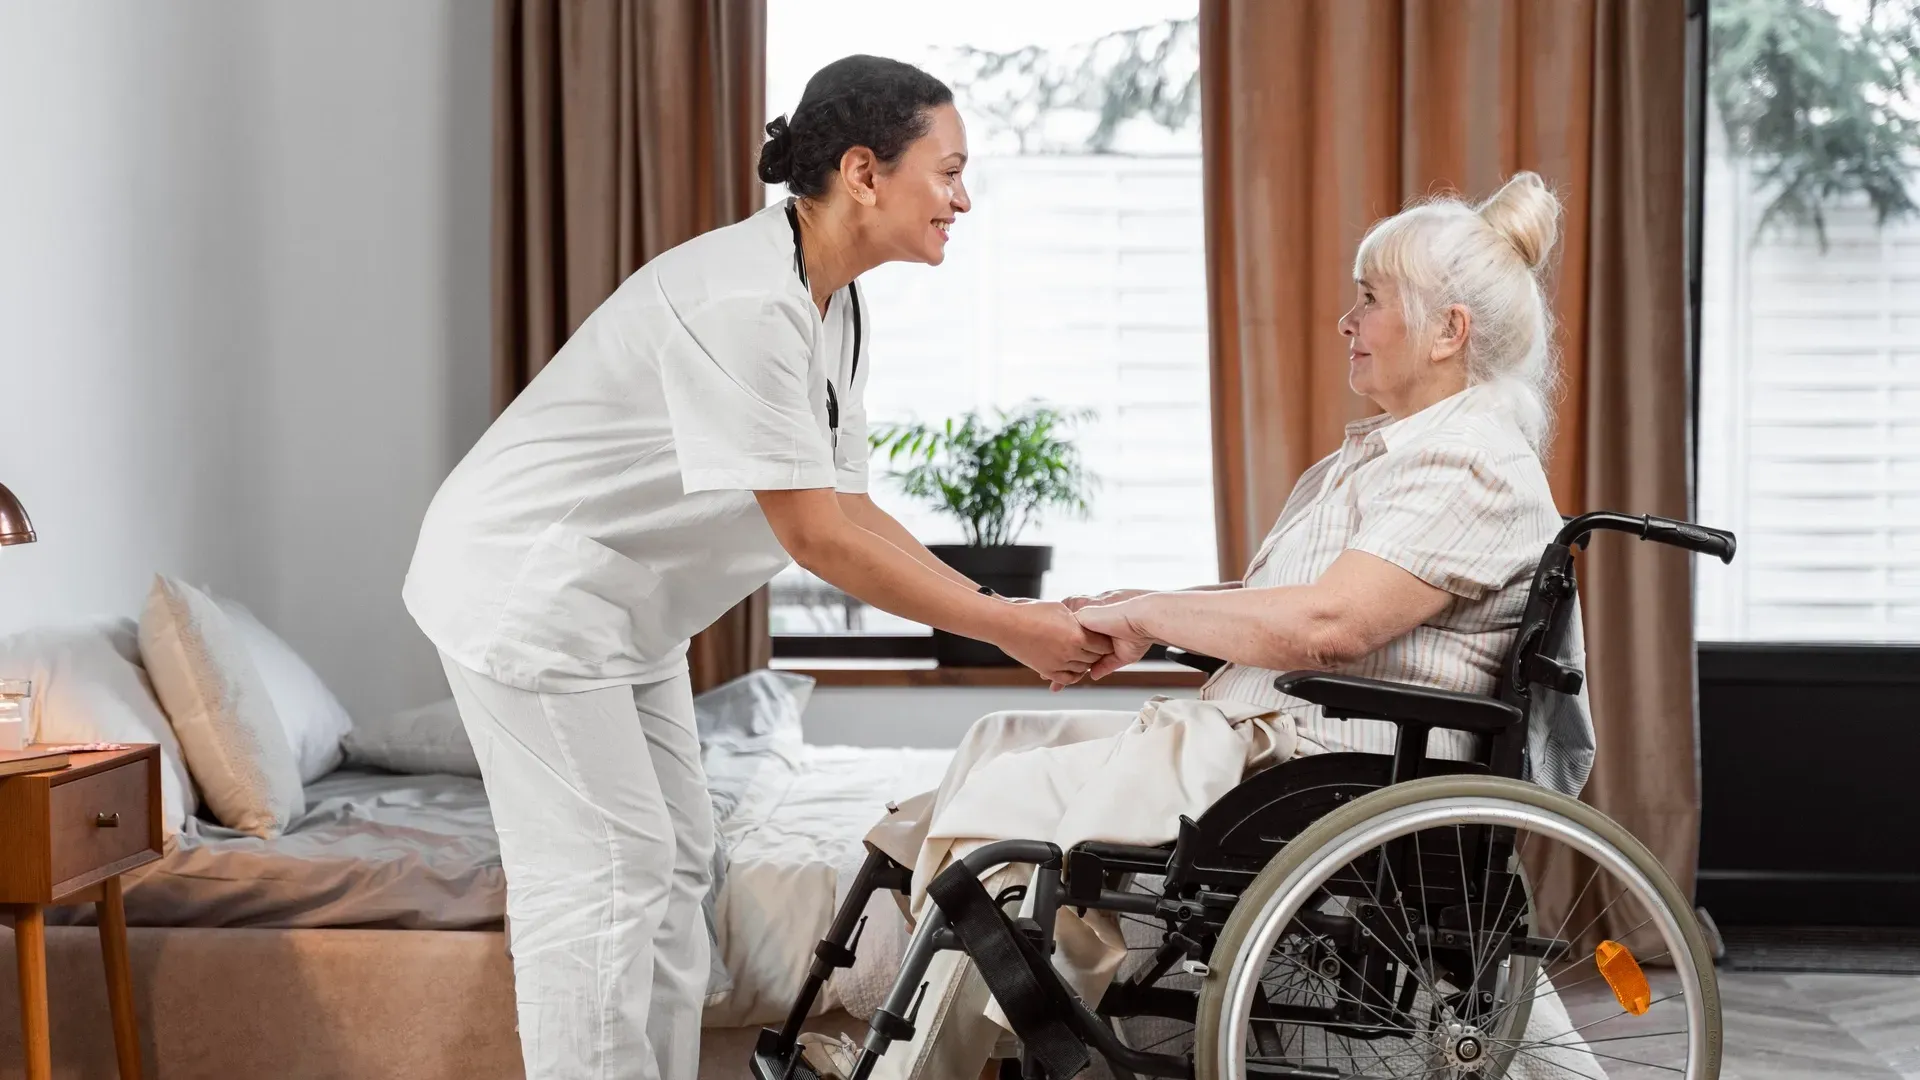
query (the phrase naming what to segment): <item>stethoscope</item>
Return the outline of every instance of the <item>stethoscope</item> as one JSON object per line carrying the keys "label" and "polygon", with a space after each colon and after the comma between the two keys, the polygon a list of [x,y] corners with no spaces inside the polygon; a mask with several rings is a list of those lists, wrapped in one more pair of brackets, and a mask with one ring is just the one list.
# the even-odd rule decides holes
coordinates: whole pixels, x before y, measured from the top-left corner
{"label": "stethoscope", "polygon": [[[857,379],[862,333],[862,313],[856,285],[850,281],[847,287],[852,306],[853,336],[853,361],[849,381],[850,387]],[[796,270],[803,285],[809,285],[805,268],[800,225],[795,206],[790,200],[785,210],[793,237]],[[840,408],[835,384],[831,376],[827,383],[827,404],[829,425],[835,451],[840,430]]]}

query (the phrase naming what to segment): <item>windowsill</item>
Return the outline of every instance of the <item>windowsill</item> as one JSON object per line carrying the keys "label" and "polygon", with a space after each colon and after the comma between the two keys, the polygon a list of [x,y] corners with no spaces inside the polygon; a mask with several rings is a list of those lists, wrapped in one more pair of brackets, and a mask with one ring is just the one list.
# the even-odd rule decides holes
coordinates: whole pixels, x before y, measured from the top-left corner
{"label": "windowsill", "polygon": [[[774,659],[772,667],[813,677],[818,685],[840,687],[1043,687],[1047,684],[1029,669],[1017,666],[955,668],[938,666],[932,659],[904,659],[896,660],[863,658],[843,660],[795,657]],[[1204,673],[1169,662],[1143,661],[1115,672],[1098,682],[1084,681],[1067,690],[1086,686],[1167,689],[1198,688],[1205,680]]]}

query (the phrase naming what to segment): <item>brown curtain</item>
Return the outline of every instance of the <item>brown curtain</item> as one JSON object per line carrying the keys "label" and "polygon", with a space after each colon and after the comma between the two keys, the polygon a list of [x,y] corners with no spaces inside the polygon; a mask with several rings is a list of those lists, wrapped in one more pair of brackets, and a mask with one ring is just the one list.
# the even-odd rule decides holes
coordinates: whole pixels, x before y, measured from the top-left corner
{"label": "brown curtain", "polygon": [[[1238,577],[1303,469],[1338,446],[1345,422],[1375,411],[1345,387],[1344,343],[1334,326],[1351,301],[1351,261],[1365,227],[1416,198],[1452,189],[1479,198],[1519,169],[1535,170],[1560,193],[1566,213],[1552,288],[1566,386],[1548,470],[1561,510],[1612,509],[1686,516],[1688,395],[1683,311],[1684,5],[1667,0],[1201,0],[1201,33],[1218,538],[1223,574]],[[1690,893],[1698,828],[1689,565],[1681,553],[1603,536],[1581,562],[1600,764],[1584,796],[1648,843]],[[1547,868],[1549,901],[1577,868]]]}
{"label": "brown curtain", "polygon": [[[504,408],[617,285],[652,257],[694,236],[749,216],[761,203],[763,190],[754,174],[764,107],[765,0],[496,0],[493,269],[495,410]],[[769,662],[766,594],[764,589],[693,640],[691,660],[696,692]]]}

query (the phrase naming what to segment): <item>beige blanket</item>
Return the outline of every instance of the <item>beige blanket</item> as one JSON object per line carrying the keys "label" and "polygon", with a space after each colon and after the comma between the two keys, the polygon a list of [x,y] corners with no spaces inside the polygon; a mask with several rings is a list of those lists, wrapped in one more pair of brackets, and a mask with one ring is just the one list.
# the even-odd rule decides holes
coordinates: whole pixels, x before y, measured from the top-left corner
{"label": "beige blanket", "polygon": [[[914,871],[907,913],[915,923],[927,904],[926,887],[947,865],[988,842],[1005,839],[1047,839],[1064,850],[1087,839],[1152,846],[1176,839],[1180,815],[1197,818],[1250,773],[1319,747],[1301,744],[1288,717],[1249,703],[1153,698],[1138,714],[1112,711],[1009,712],[987,716],[973,726],[957,751],[939,788],[896,806],[868,835],[868,841]],[[880,1062],[874,1080],[973,1080],[988,1057],[1009,1052],[1004,1017],[963,955],[939,953],[925,976],[929,986],[914,1040],[894,1046]],[[1089,910],[1084,917],[1063,909],[1056,921],[1056,969],[1085,1002],[1099,1001],[1127,952],[1124,939],[1113,913]],[[1572,1075],[1604,1080],[1606,1074],[1581,1040],[1544,974],[1527,1035],[1553,1043],[1516,1062],[1508,1074],[1515,1079]],[[991,893],[1024,876],[1021,869],[1004,867],[982,875]],[[838,1048],[849,1067],[857,1047],[850,1041]],[[820,1065],[834,1060],[823,1045]]]}
{"label": "beige blanket", "polygon": [[[914,868],[908,915],[916,924],[927,903],[927,886],[949,864],[988,843],[1006,839],[1043,839],[1065,849],[1087,840],[1155,846],[1176,839],[1180,816],[1198,817],[1247,774],[1293,756],[1296,741],[1291,720],[1267,707],[1224,701],[1154,697],[1137,713],[1090,711],[994,714],[975,724],[959,748],[938,791],[901,805],[868,838],[897,860]],[[1056,968],[1083,1000],[1098,1002],[1127,952],[1118,923],[1111,912],[1062,910],[1056,919]],[[1004,1028],[996,1004],[988,1012]]]}

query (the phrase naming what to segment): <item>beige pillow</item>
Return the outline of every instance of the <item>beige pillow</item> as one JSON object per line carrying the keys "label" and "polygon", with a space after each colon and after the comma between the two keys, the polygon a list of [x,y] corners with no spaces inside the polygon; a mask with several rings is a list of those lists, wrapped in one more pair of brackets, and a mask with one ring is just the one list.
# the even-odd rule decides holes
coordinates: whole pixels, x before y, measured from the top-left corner
{"label": "beige pillow", "polygon": [[279,836],[305,808],[296,757],[261,676],[248,653],[244,637],[215,600],[200,590],[174,579],[157,575],[140,620],[139,640],[145,667],[179,742],[185,763],[208,808],[223,825],[264,838]]}

